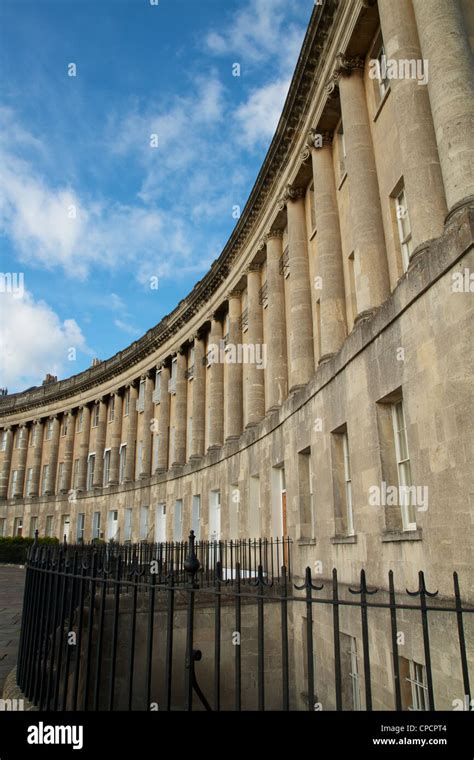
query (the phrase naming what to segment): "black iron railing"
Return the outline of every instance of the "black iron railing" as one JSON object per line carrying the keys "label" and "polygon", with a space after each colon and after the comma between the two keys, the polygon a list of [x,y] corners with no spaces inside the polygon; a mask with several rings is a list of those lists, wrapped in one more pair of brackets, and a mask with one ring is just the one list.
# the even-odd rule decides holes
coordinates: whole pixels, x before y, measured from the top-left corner
{"label": "black iron railing", "polygon": [[[373,664],[374,647],[379,648],[378,631],[386,629],[392,663],[391,688],[392,709],[411,709],[406,702],[407,679],[403,679],[400,663],[406,653],[399,631],[409,629],[423,656],[423,682],[410,687],[423,690],[425,709],[436,710],[438,659],[450,651],[453,663],[448,679],[453,688],[453,697],[460,696],[470,706],[469,654],[466,647],[465,618],[474,608],[462,604],[458,577],[455,572],[453,599],[437,598],[437,592],[427,590],[423,571],[418,574],[418,588],[396,593],[391,570],[386,590],[369,588],[363,569],[356,588],[339,582],[336,569],[329,580],[316,583],[308,567],[303,578],[292,581],[284,564],[276,574],[262,564],[243,572],[238,558],[225,575],[225,555],[216,554],[208,565],[209,583],[199,557],[206,562],[205,544],[197,545],[191,532],[184,557],[170,552],[166,561],[156,556],[156,546],[56,547],[33,547],[28,558],[17,675],[19,686],[28,699],[42,709],[64,710],[299,709],[315,710],[324,693],[323,709],[357,709],[348,705],[347,687],[360,689],[365,710],[374,709],[373,688],[379,688],[380,679],[371,675],[372,664],[380,669],[380,651]],[[349,666],[344,636],[350,614],[357,629],[360,653],[351,646]],[[289,556],[290,542],[283,544],[284,560]]]}

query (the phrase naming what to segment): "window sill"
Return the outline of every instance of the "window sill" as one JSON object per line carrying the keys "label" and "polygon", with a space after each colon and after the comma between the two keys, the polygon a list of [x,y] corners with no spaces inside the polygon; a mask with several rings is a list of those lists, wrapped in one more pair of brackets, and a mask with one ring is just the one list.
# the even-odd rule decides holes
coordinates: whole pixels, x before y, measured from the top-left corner
{"label": "window sill", "polygon": [[343,175],[340,178],[337,188],[338,192],[342,187],[343,185],[346,180],[347,176],[347,171],[344,171]]}
{"label": "window sill", "polygon": [[297,545],[300,546],[311,546],[316,545],[316,538],[307,538],[303,537],[297,540]]}
{"label": "window sill", "polygon": [[373,122],[376,122],[390,93],[391,91],[390,85],[384,94],[377,107],[373,118]]}
{"label": "window sill", "polygon": [[347,536],[341,535],[337,535],[330,538],[331,544],[357,544],[357,535],[351,535]]}
{"label": "window sill", "polygon": [[417,528],[416,530],[410,531],[397,530],[391,531],[385,531],[381,536],[381,541],[385,543],[386,542],[417,541],[422,540],[422,528]]}

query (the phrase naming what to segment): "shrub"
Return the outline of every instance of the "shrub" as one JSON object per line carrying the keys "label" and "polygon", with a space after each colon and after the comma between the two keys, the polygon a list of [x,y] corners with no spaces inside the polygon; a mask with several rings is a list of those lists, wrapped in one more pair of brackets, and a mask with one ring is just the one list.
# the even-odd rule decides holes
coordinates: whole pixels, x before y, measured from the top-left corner
{"label": "shrub", "polygon": [[[28,548],[33,544],[34,539],[31,537],[8,537],[0,538],[0,563],[17,564],[22,564],[26,561]],[[52,545],[60,543],[57,538],[50,537],[38,538],[39,545]]]}

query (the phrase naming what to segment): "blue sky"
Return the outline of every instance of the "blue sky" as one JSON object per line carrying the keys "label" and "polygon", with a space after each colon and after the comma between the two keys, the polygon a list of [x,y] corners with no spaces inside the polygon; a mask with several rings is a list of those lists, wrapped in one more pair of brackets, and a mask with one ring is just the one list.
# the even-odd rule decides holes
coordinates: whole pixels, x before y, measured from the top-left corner
{"label": "blue sky", "polygon": [[[136,339],[176,306],[219,254],[236,222],[232,215],[234,205],[243,208],[276,127],[312,9],[313,0],[161,0],[156,7],[148,0],[2,0],[0,7],[0,271],[24,275],[24,292],[0,293],[2,355],[0,385],[14,392],[40,383],[48,371],[62,379],[89,367],[93,357],[107,358]],[[240,76],[232,76],[234,63],[240,64]]]}

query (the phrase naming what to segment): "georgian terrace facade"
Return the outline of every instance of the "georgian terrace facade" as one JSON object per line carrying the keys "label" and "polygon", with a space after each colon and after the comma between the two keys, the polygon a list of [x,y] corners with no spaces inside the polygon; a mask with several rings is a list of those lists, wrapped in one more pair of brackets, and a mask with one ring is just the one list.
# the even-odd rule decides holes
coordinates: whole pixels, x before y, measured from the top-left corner
{"label": "georgian terrace facade", "polygon": [[[472,524],[469,513],[469,376],[471,293],[454,282],[472,269],[473,133],[472,58],[469,33],[474,24],[472,5],[465,1],[421,0],[329,0],[315,6],[277,130],[247,204],[223,252],[185,300],[146,335],[115,356],[71,378],[0,399],[0,535],[54,535],[70,539],[181,540],[192,527],[202,539],[291,535],[296,569],[319,560],[327,573],[336,565],[342,581],[352,581],[361,567],[369,567],[373,582],[385,582],[387,567],[397,568],[408,584],[422,567],[447,591],[453,567],[468,575]],[[412,77],[373,76],[373,60],[425,60],[428,85]],[[385,498],[382,484],[417,486],[421,497],[416,505]]]}

